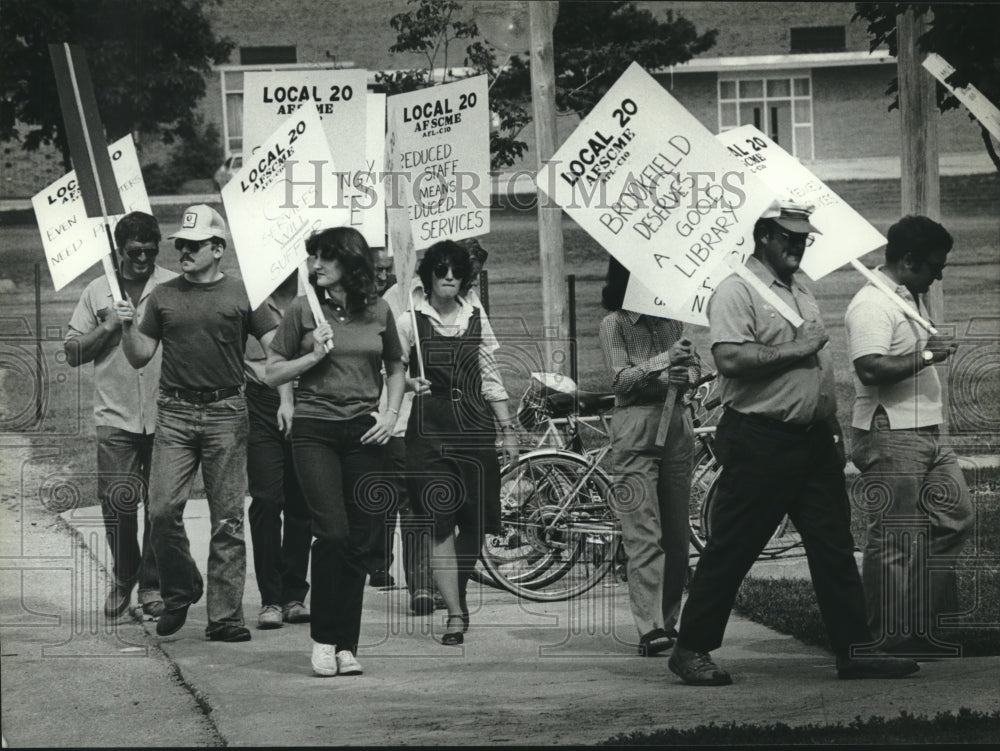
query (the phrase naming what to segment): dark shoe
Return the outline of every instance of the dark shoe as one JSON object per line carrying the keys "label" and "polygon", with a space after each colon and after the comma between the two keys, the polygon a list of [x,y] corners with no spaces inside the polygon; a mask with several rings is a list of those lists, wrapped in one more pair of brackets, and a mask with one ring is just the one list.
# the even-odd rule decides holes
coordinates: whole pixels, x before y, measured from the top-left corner
{"label": "dark shoe", "polygon": [[707,686],[731,685],[732,681],[729,673],[721,669],[712,661],[708,653],[699,653],[682,648],[676,645],[668,663],[668,668],[688,685]]}
{"label": "dark shoe", "polygon": [[163,615],[165,608],[164,604],[162,600],[155,600],[141,604],[142,610],[145,615],[155,620],[159,618]]}
{"label": "dark shoe", "polygon": [[218,641],[231,643],[236,642],[245,642],[251,640],[251,633],[247,628],[230,624],[226,624],[213,630],[207,634],[208,639],[212,641]]}
{"label": "dark shoe", "polygon": [[283,613],[281,608],[276,605],[265,605],[259,610],[257,621],[257,628],[263,630],[277,629],[283,627]]}
{"label": "dark shoe", "polygon": [[430,615],[435,610],[435,601],[432,593],[428,590],[418,590],[412,595],[410,603],[411,612],[416,615],[423,616]]}
{"label": "dark shoe", "polygon": [[127,611],[129,605],[131,600],[131,594],[134,584],[122,585],[124,584],[116,583],[111,586],[104,604],[104,613],[107,618],[117,618]]}
{"label": "dark shoe", "polygon": [[186,617],[190,606],[186,605],[184,607],[172,610],[164,610],[157,623],[156,628],[156,633],[160,636],[169,636],[179,631],[186,621]]}
{"label": "dark shoe", "polygon": [[310,622],[311,616],[309,608],[300,601],[292,601],[283,605],[282,612],[284,622],[296,624]]}
{"label": "dark shoe", "polygon": [[649,657],[654,656],[666,651],[674,646],[676,634],[675,631],[668,632],[661,628],[657,628],[640,637],[638,652],[639,656]]}
{"label": "dark shoe", "polygon": [[[465,618],[461,615],[449,615],[446,626],[449,630],[442,635],[441,644],[447,646],[455,646],[462,645],[464,641],[464,633],[467,628]],[[454,630],[454,624],[458,624],[460,630]]]}
{"label": "dark shoe", "polygon": [[382,588],[391,587],[395,585],[394,577],[385,570],[377,570],[371,572],[369,576],[369,583],[371,587]]}
{"label": "dark shoe", "polygon": [[844,656],[838,657],[836,662],[838,678],[846,680],[851,679],[876,679],[901,678],[919,671],[919,666],[914,660],[880,655],[852,658]]}

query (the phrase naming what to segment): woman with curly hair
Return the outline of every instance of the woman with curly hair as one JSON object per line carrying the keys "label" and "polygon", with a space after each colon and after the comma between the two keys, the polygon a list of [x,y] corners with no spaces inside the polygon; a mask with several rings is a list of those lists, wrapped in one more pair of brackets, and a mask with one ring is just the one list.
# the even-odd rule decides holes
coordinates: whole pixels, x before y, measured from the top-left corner
{"label": "woman with curly hair", "polygon": [[[432,566],[434,581],[449,609],[442,644],[461,645],[470,620],[466,589],[486,533],[500,531],[500,468],[496,450],[496,422],[501,428],[506,461],[517,462],[518,444],[508,400],[493,354],[498,345],[484,311],[460,297],[460,289],[469,281],[472,271],[468,250],[449,240],[436,243],[426,251],[417,268],[426,297],[415,310],[416,332],[409,311],[396,319],[404,349],[409,355],[411,377],[407,379],[407,388],[416,394],[405,433],[410,501],[433,521]],[[422,377],[417,372],[417,345],[425,368]]]}
{"label": "woman with curly hair", "polygon": [[[364,502],[374,490],[367,484],[388,465],[386,445],[393,429],[405,385],[399,338],[388,304],[376,295],[371,254],[363,236],[351,227],[324,229],[306,240],[312,282],[326,320],[315,322],[305,297],[298,297],[289,308],[271,344],[266,371],[267,384],[274,386],[299,378],[291,437],[296,474],[310,510],[313,525],[311,621],[313,671],[322,676],[361,674],[362,670],[356,659],[366,574],[366,556],[373,526],[382,518],[373,504]],[[388,409],[378,415],[382,365],[386,374]]]}

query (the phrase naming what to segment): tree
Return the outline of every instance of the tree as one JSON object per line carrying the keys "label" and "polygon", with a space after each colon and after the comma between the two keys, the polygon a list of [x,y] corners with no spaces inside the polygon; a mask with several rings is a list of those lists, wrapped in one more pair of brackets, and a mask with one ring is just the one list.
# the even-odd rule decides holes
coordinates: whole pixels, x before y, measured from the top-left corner
{"label": "tree", "polygon": [[[699,35],[691,22],[668,11],[665,20],[657,19],[650,11],[638,8],[635,3],[622,0],[614,2],[561,2],[553,37],[557,106],[566,114],[586,115],[634,60],[651,70],[685,62],[715,45],[716,29]],[[522,157],[528,145],[517,137],[530,122],[531,83],[528,62],[516,54],[499,62],[488,40],[481,40],[475,22],[458,20],[463,6],[454,0],[407,0],[416,10],[395,15],[389,22],[397,32],[397,41],[389,51],[422,53],[428,61],[428,67],[376,77],[390,95],[435,84],[431,73],[439,63],[448,79],[448,56],[456,41],[473,40],[465,49],[464,65],[472,68],[476,74],[486,73],[491,80],[490,99],[495,120],[490,142],[492,167],[511,166]]]}
{"label": "tree", "polygon": [[86,51],[99,111],[109,142],[130,133],[158,137],[170,144],[175,137],[187,138],[195,135],[194,107],[205,92],[205,79],[214,64],[226,62],[234,45],[230,40],[217,38],[204,11],[207,4],[215,0],[4,0],[0,21],[0,139],[19,139],[18,124],[29,127],[22,140],[24,150],[37,150],[41,144],[54,144],[61,150],[67,171],[71,166],[48,48],[48,44],[68,42],[80,45]]}
{"label": "tree", "polygon": [[[917,42],[922,52],[938,54],[954,67],[955,71],[947,80],[948,84],[958,88],[972,84],[991,102],[1000,106],[1000,47],[997,43],[997,30],[1000,26],[1000,5],[980,3],[856,3],[856,12],[852,20],[862,19],[868,22],[867,30],[871,38],[870,49],[874,50],[883,44],[887,45],[891,55],[897,55],[897,16],[911,9],[918,16],[931,15],[928,31],[919,37]],[[937,87],[937,104],[941,112],[960,107],[960,101],[939,83]],[[980,125],[983,139],[989,156],[1000,172],[1000,160],[989,132]],[[893,78],[885,92],[893,97],[888,110],[898,107],[898,80]]]}

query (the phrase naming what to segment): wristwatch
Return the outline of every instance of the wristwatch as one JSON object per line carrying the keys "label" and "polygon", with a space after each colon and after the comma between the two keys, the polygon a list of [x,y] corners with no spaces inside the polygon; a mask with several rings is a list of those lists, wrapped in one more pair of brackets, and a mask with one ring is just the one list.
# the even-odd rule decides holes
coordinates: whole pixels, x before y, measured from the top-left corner
{"label": "wristwatch", "polygon": [[924,349],[921,353],[922,362],[924,366],[931,365],[934,361],[934,353],[928,349]]}

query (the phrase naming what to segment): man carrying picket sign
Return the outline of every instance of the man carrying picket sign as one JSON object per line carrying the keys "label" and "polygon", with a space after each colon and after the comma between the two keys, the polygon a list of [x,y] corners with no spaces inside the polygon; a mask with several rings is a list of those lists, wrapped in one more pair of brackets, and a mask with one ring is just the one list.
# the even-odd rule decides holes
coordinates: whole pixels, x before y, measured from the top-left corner
{"label": "man carrying picket sign", "polygon": [[135,309],[129,300],[116,303],[116,311],[123,322],[123,348],[132,367],[143,368],[163,344],[162,369],[151,473],[150,500],[151,538],[158,563],[165,611],[157,623],[157,635],[167,636],[177,632],[185,622],[190,605],[200,600],[204,582],[192,557],[182,517],[193,479],[200,463],[211,517],[206,636],[212,641],[241,642],[252,638],[244,623],[242,604],[246,570],[244,528],[248,419],[244,390],[243,360],[248,332],[254,334],[266,350],[279,322],[266,305],[252,311],[242,282],[218,270],[226,245],[226,225],[220,214],[207,205],[195,205],[184,210],[180,229],[173,235],[183,275],[158,287],[150,297],[144,317],[134,326]]}
{"label": "man carrying picket sign", "polygon": [[[888,294],[869,283],[854,296],[845,314],[849,354],[854,367],[856,397],[853,413],[853,462],[862,473],[860,494],[885,499],[877,508],[871,508],[862,569],[870,628],[887,652],[917,656],[937,652],[936,618],[959,610],[955,569],[922,570],[932,557],[956,557],[972,530],[974,515],[967,485],[954,451],[940,443],[940,426],[944,421],[941,384],[933,364],[946,361],[956,348],[952,335],[928,335],[895,304]],[[921,312],[926,312],[925,295],[935,280],[941,280],[953,239],[942,225],[924,216],[906,216],[889,228],[884,265],[875,270],[897,295]],[[928,524],[927,558],[922,557],[910,533],[914,524]]]}
{"label": "man carrying picket sign", "polygon": [[[104,615],[110,619],[124,614],[130,603],[132,589],[138,582],[138,600],[144,614],[157,619],[163,611],[156,561],[150,542],[147,496],[156,414],[156,397],[160,374],[161,359],[158,351],[141,370],[133,369],[119,345],[123,323],[116,313],[107,276],[103,274],[86,286],[69,323],[64,348],[70,367],[94,362],[94,415],[97,438],[98,493],[112,557],[114,581],[104,605]],[[156,218],[141,211],[126,214],[114,228],[122,290],[141,320],[153,289],[178,275],[156,264],[161,235]],[[145,521],[141,549],[138,540],[137,507],[142,503]]]}
{"label": "man carrying picket sign", "polygon": [[745,265],[766,285],[767,290],[799,313],[805,322],[796,329],[752,285],[734,273],[721,282],[709,302],[708,312],[713,356],[719,376],[719,389],[725,412],[717,427],[716,448],[722,468],[712,509],[712,535],[698,563],[681,616],[680,632],[668,666],[689,685],[728,685],[732,677],[714,663],[708,653],[719,647],[740,584],[784,516],[788,515],[801,535],[817,599],[841,679],[902,677],[920,669],[914,661],[880,655],[852,655],[852,649],[871,645],[861,581],[853,555],[849,502],[844,480],[844,451],[837,418],[831,356],[824,348],[828,340],[815,297],[794,277],[815,227],[808,221],[812,208],[778,203],[768,208],[753,227],[754,253]]}

